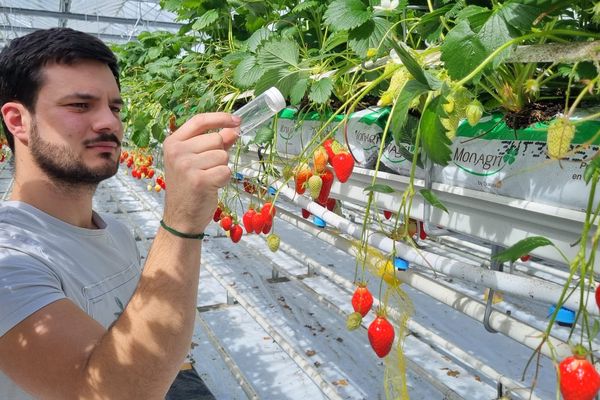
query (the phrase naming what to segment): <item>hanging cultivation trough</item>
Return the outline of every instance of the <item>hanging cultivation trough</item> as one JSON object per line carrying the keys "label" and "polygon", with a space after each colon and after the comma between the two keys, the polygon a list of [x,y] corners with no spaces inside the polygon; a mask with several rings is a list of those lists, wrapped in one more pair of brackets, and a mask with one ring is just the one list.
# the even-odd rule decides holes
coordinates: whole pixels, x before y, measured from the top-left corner
{"label": "hanging cultivation trough", "polygon": [[[195,367],[217,398],[438,399],[501,399],[594,398],[600,388],[589,387],[587,396],[572,397],[571,377],[562,368],[578,344],[587,349],[583,358],[597,375],[600,324],[598,240],[600,152],[600,7],[593,2],[520,1],[472,2],[330,0],[318,1],[160,2],[164,9],[181,17],[181,32],[140,33],[137,40],[113,47],[121,62],[126,137],[119,174],[99,187],[97,205],[126,222],[135,232],[141,254],[147,254],[162,214],[162,199],[169,186],[163,174],[161,143],[194,114],[216,111],[245,112],[253,99],[282,94],[278,108],[267,102],[243,118],[254,126],[245,130],[230,154],[231,182],[221,193],[208,237],[204,242],[196,327],[191,354]],[[5,199],[11,188],[10,154],[5,145],[0,148],[0,192]],[[269,115],[258,123],[260,111]]]}

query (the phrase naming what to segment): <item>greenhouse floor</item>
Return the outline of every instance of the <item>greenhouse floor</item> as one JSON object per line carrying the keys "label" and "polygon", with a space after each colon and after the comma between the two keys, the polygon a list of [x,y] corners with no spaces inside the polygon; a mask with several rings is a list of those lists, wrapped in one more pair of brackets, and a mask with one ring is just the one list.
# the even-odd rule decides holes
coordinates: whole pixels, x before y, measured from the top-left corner
{"label": "greenhouse floor", "polygon": [[[207,231],[211,236],[204,240],[196,326],[191,355],[195,368],[217,399],[385,399],[384,362],[373,353],[368,342],[365,326],[355,331],[346,330],[346,317],[352,310],[350,302],[351,294],[339,281],[352,282],[356,265],[353,257],[276,218],[274,229],[281,238],[283,250],[293,248],[296,252],[269,252],[262,235],[246,235],[236,245],[213,223]],[[509,378],[519,381],[532,350],[504,336],[487,332],[483,325],[415,290],[403,285],[414,305],[413,321],[457,346]],[[498,397],[498,385],[481,374],[477,368],[464,364],[423,335],[409,331],[404,344],[410,399],[493,399]],[[136,180],[122,171],[99,186],[94,205],[97,211],[111,213],[130,227],[135,234],[141,254],[145,256],[157,230],[162,211],[163,194],[147,190],[145,182]],[[547,307],[520,299],[505,299],[495,307],[506,312],[524,313],[532,325],[544,328]],[[555,377],[550,360],[542,359],[535,394],[544,399],[555,396]],[[437,276],[438,280],[482,301],[484,289]],[[305,261],[296,255],[297,251],[316,261],[339,279],[329,279],[331,275],[308,269]],[[10,189],[10,170],[0,168],[0,198]],[[372,293],[378,293],[378,279],[372,278],[369,283]],[[530,367],[523,386],[530,384],[535,368]],[[289,204],[277,205],[299,215],[299,210]],[[371,312],[365,319],[366,327],[373,317]],[[387,359],[396,360],[393,352]]]}

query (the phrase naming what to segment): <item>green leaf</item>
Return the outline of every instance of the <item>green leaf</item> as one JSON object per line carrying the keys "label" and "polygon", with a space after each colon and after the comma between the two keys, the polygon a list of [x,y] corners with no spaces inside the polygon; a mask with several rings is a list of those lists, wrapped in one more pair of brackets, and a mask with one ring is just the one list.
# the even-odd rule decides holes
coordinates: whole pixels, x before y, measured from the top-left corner
{"label": "green leaf", "polygon": [[150,140],[150,129],[148,129],[148,123],[149,117],[145,115],[144,117],[139,117],[135,120],[134,125],[134,130],[132,136],[131,134],[131,139],[134,144],[139,147],[148,147]]}
{"label": "green leaf", "polygon": [[152,126],[151,130],[152,136],[155,140],[162,143],[163,142],[166,135],[165,136],[164,127],[159,123],[154,123]]}
{"label": "green leaf", "polygon": [[147,57],[149,61],[154,60],[158,58],[161,54],[162,52],[162,48],[160,47],[151,47],[147,52]]}
{"label": "green leaf", "polygon": [[292,105],[296,105],[300,103],[304,97],[308,86],[308,78],[302,78],[297,81],[292,88],[290,92],[290,100]]}
{"label": "green leaf", "polygon": [[447,5],[437,8],[431,12],[426,13],[421,17],[416,25],[416,29],[421,37],[425,37],[428,41],[433,42],[438,40],[443,28],[440,18],[442,17],[453,8],[453,4],[447,4]]}
{"label": "green leaf", "polygon": [[237,87],[242,88],[247,88],[253,86],[258,80],[264,72],[262,68],[256,63],[256,57],[252,55],[249,55],[241,61],[237,66],[234,71],[233,78],[233,82]]}
{"label": "green leaf", "polygon": [[299,79],[306,77],[298,71],[290,71],[286,69],[276,69],[265,72],[255,84],[255,93],[259,94],[274,86],[280,90],[284,97],[288,97],[292,89]]}
{"label": "green leaf", "polygon": [[283,38],[276,38],[265,43],[257,50],[258,63],[264,70],[268,70],[276,68],[286,68],[290,66],[297,67],[299,58],[299,47],[296,41]]}
{"label": "green leaf", "polygon": [[331,96],[333,88],[333,81],[328,76],[327,78],[323,78],[316,81],[313,81],[309,95],[309,99],[318,104],[323,104],[328,101]]}
{"label": "green leaf", "polygon": [[384,37],[388,34],[392,24],[383,18],[376,17],[366,22],[357,28],[350,31],[348,38],[350,47],[362,58],[366,57],[368,49],[373,48],[378,48]]}
{"label": "green leaf", "polygon": [[243,59],[247,57],[248,53],[243,51],[234,51],[232,52],[227,54],[222,58],[223,64],[228,65],[234,64],[234,65],[238,63]]}
{"label": "green leaf", "polygon": [[496,254],[492,258],[501,263],[507,261],[514,262],[520,257],[524,255],[528,254],[536,248],[550,245],[554,246],[553,242],[548,239],[544,237],[538,236],[534,236],[521,240],[512,246]]}
{"label": "green leaf", "polygon": [[335,30],[350,30],[363,24],[372,18],[373,14],[361,0],[334,0],[329,6],[324,14],[326,23],[331,26]]}
{"label": "green leaf", "polygon": [[344,44],[348,42],[348,31],[338,31],[328,36],[326,40],[323,44],[321,51],[324,54],[330,52],[338,46]]}
{"label": "green leaf", "polygon": [[406,49],[404,43],[397,43],[394,39],[389,41],[404,65],[413,77],[416,80],[422,84],[429,87],[429,84],[426,78],[423,70],[419,64],[416,60]]}
{"label": "green leaf", "polygon": [[[511,29],[500,12],[493,12],[477,34],[477,36],[482,44],[486,49],[488,53],[491,53],[507,42],[510,41],[513,35],[511,35]],[[494,68],[510,55],[510,49],[506,49],[494,58],[492,64]]]}
{"label": "green leaf", "polygon": [[439,199],[435,196],[431,190],[427,189],[420,189],[419,191],[420,193],[426,201],[434,207],[438,208],[448,213],[447,209]]}
{"label": "green leaf", "polygon": [[218,11],[214,9],[211,9],[203,14],[198,18],[196,20],[192,26],[192,30],[193,29],[197,31],[202,31],[207,27],[211,25],[218,20],[219,16]]}
{"label": "green leaf", "polygon": [[449,74],[452,79],[459,80],[467,75],[478,66],[489,54],[477,36],[471,29],[467,21],[463,20],[452,29],[446,36],[446,38],[441,47],[441,60],[444,62]]}
{"label": "green leaf", "polygon": [[600,157],[597,157],[592,160],[592,162],[587,165],[584,171],[583,177],[586,184],[590,184],[589,183],[592,178],[594,173],[600,169]]}
{"label": "green leaf", "polygon": [[252,141],[252,143],[259,144],[264,144],[269,143],[273,140],[274,136],[274,131],[271,127],[267,126],[262,126],[257,130],[256,135]]}
{"label": "green leaf", "polygon": [[253,33],[250,37],[246,42],[249,51],[256,52],[257,48],[261,45],[261,43],[267,40],[272,36],[272,32],[264,26]]}
{"label": "green leaf", "polygon": [[304,1],[293,8],[291,12],[295,14],[295,13],[299,13],[318,6],[320,2],[314,1]]}
{"label": "green leaf", "polygon": [[469,5],[460,11],[457,15],[457,21],[465,20],[469,24],[471,28],[474,32],[478,32],[485,23],[491,14],[493,12],[487,8],[473,5]]}
{"label": "green leaf", "polygon": [[451,140],[446,136],[444,127],[441,124],[439,116],[444,115],[440,103],[441,96],[437,96],[427,107],[423,112],[419,124],[419,126],[423,148],[426,154],[433,162],[442,166],[447,165],[451,158],[452,153],[450,148]]}
{"label": "green leaf", "polygon": [[499,13],[506,22],[508,24],[521,32],[519,33],[527,33],[531,28],[533,23],[543,10],[535,6],[524,4],[514,1],[512,2],[508,2],[501,6]]}
{"label": "green leaf", "polygon": [[393,188],[387,185],[380,184],[376,184],[364,188],[363,191],[365,192],[369,192],[388,193],[394,193],[395,191]]}
{"label": "green leaf", "polygon": [[428,92],[429,88],[416,80],[409,80],[405,85],[400,94],[393,109],[391,116],[391,124],[390,128],[392,131],[396,143],[400,143],[399,139],[402,135],[403,129],[406,123],[410,106],[414,99]]}

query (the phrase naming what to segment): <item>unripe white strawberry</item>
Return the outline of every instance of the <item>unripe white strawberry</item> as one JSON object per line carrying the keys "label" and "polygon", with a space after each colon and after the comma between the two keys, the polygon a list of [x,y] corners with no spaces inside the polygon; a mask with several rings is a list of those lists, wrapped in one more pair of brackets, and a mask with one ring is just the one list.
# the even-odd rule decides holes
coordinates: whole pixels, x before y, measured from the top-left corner
{"label": "unripe white strawberry", "polygon": [[575,134],[576,129],[572,122],[565,117],[559,117],[552,121],[548,127],[547,136],[547,151],[550,158],[557,159],[563,158],[564,156],[570,149],[571,142]]}
{"label": "unripe white strawberry", "polygon": [[278,235],[272,233],[268,235],[266,241],[267,241],[267,245],[272,252],[276,252],[278,249],[280,245],[280,239]]}
{"label": "unripe white strawberry", "polygon": [[318,198],[323,184],[322,179],[319,175],[314,175],[309,178],[307,183],[311,197],[311,198],[316,200]]}
{"label": "unripe white strawberry", "polygon": [[465,111],[467,120],[470,125],[474,126],[478,123],[481,118],[483,114],[484,109],[482,105],[479,101],[475,99],[467,106]]}
{"label": "unripe white strawberry", "polygon": [[446,99],[446,104],[445,102],[442,106],[444,111],[448,114],[452,113],[454,111],[455,105],[455,100],[453,96],[448,96]]}
{"label": "unripe white strawberry", "polygon": [[400,66],[397,71],[393,74],[388,88],[382,95],[378,103],[378,106],[384,106],[392,104],[401,92],[404,86],[412,77],[412,76],[404,66]]}

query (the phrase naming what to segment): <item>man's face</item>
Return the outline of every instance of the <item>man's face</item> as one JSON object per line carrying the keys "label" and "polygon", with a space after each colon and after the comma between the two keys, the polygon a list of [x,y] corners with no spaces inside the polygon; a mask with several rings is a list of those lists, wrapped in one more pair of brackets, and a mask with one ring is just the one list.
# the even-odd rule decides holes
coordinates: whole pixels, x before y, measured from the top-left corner
{"label": "man's face", "polygon": [[52,64],[44,68],[42,85],[39,92],[33,115],[29,138],[29,146],[34,162],[52,178],[68,185],[95,184],[112,176],[117,172],[123,129],[119,114],[122,104],[117,84],[109,68],[103,64],[91,61],[85,61],[70,65]]}

